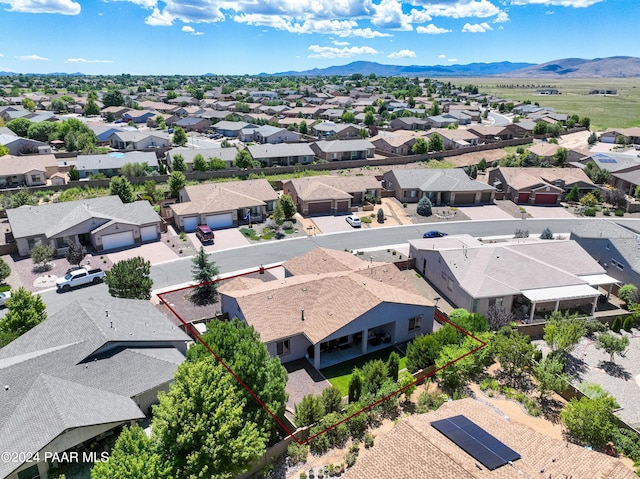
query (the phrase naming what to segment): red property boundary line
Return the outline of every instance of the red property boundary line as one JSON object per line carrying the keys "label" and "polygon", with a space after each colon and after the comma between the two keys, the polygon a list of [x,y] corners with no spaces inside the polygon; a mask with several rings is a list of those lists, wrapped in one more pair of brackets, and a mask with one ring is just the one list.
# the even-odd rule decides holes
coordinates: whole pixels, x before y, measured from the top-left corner
{"label": "red property boundary line", "polygon": [[[163,297],[165,295],[193,288],[199,285],[192,285],[156,294],[159,299],[184,326],[215,358],[251,396],[277,423],[297,444],[303,445],[364,412],[368,411],[379,404],[403,392],[407,389],[422,382],[426,379],[434,375],[439,371],[455,363],[485,347],[486,343],[455,324],[449,321],[447,317],[436,309],[435,318],[454,327],[462,333],[478,342],[480,345],[461,356],[426,374],[419,376],[413,382],[382,398],[315,434],[304,441],[300,441],[295,435],[295,431],[291,431],[264,403],[244,382],[213,350],[202,338],[199,333],[191,324],[187,323]],[[209,282],[214,283],[280,267],[279,265],[275,265],[223,278]]]}

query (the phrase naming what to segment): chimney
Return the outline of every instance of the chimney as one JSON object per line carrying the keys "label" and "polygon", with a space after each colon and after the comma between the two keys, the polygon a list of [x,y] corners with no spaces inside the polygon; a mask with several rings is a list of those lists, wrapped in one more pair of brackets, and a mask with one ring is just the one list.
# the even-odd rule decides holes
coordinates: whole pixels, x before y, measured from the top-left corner
{"label": "chimney", "polygon": [[305,320],[304,313],[304,308],[302,308],[301,311],[301,320],[303,321]]}
{"label": "chimney", "polygon": [[109,317],[109,311],[107,310],[105,310],[105,313],[106,317]]}
{"label": "chimney", "polygon": [[113,323],[114,322],[110,321],[110,328],[113,329]]}

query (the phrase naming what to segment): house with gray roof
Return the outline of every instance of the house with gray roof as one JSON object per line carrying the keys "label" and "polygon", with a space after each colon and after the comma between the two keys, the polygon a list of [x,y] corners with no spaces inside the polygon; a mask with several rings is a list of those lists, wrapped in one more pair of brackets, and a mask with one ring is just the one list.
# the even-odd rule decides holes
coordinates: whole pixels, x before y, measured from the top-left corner
{"label": "house with gray roof", "polygon": [[255,141],[264,144],[268,143],[271,144],[275,144],[287,142],[296,142],[300,140],[301,136],[299,133],[285,129],[286,128],[275,127],[271,125],[263,125],[261,126],[250,130],[250,138],[243,138],[242,141]]}
{"label": "house with gray roof", "polygon": [[423,197],[428,197],[434,205],[447,205],[482,204],[493,203],[495,196],[495,188],[479,181],[472,179],[461,169],[397,169],[386,172],[383,177],[385,189],[393,191],[395,198],[404,203],[416,203]]}
{"label": "house with gray roof", "polygon": [[369,140],[363,139],[352,139],[350,140],[323,140],[312,143],[311,147],[317,157],[323,160],[330,161],[357,160],[370,158],[374,158],[375,146]]}
{"label": "house with gray roof", "polygon": [[256,329],[272,357],[278,356],[283,363],[306,358],[318,369],[349,360],[432,331],[434,314],[433,302],[421,294],[398,268],[391,264],[356,260],[351,253],[317,248],[302,256],[284,263],[285,270],[296,273],[282,281],[233,281],[220,287],[221,308],[230,317],[237,317]]}
{"label": "house with gray roof", "polygon": [[108,178],[120,175],[121,169],[125,164],[137,164],[144,165],[148,171],[158,171],[158,161],[155,152],[130,151],[128,152],[113,152],[105,154],[85,155],[78,155],[76,163],[76,168],[80,175],[80,179],[88,179],[97,174],[103,174]]}
{"label": "house with gray roof", "polygon": [[399,117],[392,120],[389,125],[392,130],[428,130],[431,126],[430,122],[423,118],[413,117]]}
{"label": "house with gray roof", "polygon": [[48,154],[52,153],[50,145],[46,143],[35,140],[7,134],[0,134],[0,145],[4,146],[8,150],[8,154],[16,156],[21,155]]}
{"label": "house with gray roof", "polygon": [[48,244],[54,248],[57,254],[64,254],[68,248],[67,243],[72,242],[92,247],[97,251],[102,251],[132,246],[144,242],[157,241],[159,237],[161,219],[147,200],[124,204],[117,195],[89,199],[32,206],[27,205],[7,210],[7,216],[20,256],[28,256],[35,245]]}
{"label": "house with gray roof", "polygon": [[618,282],[574,240],[516,240],[499,243],[484,243],[468,235],[458,235],[431,239],[410,240],[410,257],[415,258],[416,269],[456,307],[464,308],[471,312],[486,314],[491,307],[499,306],[513,312],[521,319],[531,321],[545,314],[562,309],[581,308],[587,316],[593,316],[597,308],[599,297]]}
{"label": "house with gray roof", "polygon": [[210,129],[211,124],[210,120],[200,117],[191,116],[187,116],[176,121],[174,125],[182,128],[187,132],[191,131],[204,132]]}
{"label": "house with gray roof", "polygon": [[[3,386],[0,408],[0,451],[16,453],[17,461],[0,461],[0,477],[14,479],[45,477],[52,460],[44,461],[45,453],[60,453],[70,450],[83,450],[90,443],[119,431],[122,426],[145,418],[160,391],[168,391],[177,368],[184,360],[190,338],[147,301],[107,297],[99,300],[91,298],[73,302],[0,350],[0,382]],[[40,454],[40,461],[26,462],[22,456]]]}
{"label": "house with gray roof", "polygon": [[194,158],[198,155],[202,155],[206,161],[213,158],[217,158],[222,160],[226,163],[228,168],[233,167],[233,166],[237,152],[236,148],[197,148],[179,147],[171,149],[166,153],[167,165],[171,171],[172,169],[172,164],[176,155],[180,155],[183,159],[188,172],[193,171],[193,164]]}
{"label": "house with gray roof", "polygon": [[216,131],[226,137],[234,138],[239,136],[244,129],[258,128],[258,126],[243,121],[239,122],[233,121],[222,120],[212,126]]}
{"label": "house with gray roof", "polygon": [[287,166],[299,164],[309,164],[313,162],[314,157],[314,153],[308,143],[285,143],[271,144],[270,143],[258,145],[250,145],[247,148],[253,159],[259,161],[262,165],[267,167],[278,166]]}
{"label": "house with gray roof", "polygon": [[118,150],[134,150],[157,149],[163,149],[171,147],[171,139],[168,133],[157,131],[151,133],[135,130],[133,131],[121,131],[115,132],[109,136],[109,142],[111,147]]}
{"label": "house with gray roof", "polygon": [[344,139],[359,138],[360,136],[359,128],[352,124],[338,124],[329,121],[325,121],[311,126],[311,134],[322,139]]}

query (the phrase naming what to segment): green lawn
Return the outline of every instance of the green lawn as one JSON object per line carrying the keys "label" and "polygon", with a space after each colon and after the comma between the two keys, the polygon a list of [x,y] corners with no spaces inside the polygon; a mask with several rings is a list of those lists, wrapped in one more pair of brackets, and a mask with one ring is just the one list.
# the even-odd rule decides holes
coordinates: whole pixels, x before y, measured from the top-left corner
{"label": "green lawn", "polygon": [[380,359],[386,362],[391,352],[395,351],[400,357],[400,363],[399,370],[406,368],[406,355],[393,346],[391,347],[376,351],[359,357],[352,360],[322,369],[320,371],[332,385],[338,388],[345,397],[348,393],[348,387],[352,371],[356,367],[360,368],[366,363],[372,360]]}

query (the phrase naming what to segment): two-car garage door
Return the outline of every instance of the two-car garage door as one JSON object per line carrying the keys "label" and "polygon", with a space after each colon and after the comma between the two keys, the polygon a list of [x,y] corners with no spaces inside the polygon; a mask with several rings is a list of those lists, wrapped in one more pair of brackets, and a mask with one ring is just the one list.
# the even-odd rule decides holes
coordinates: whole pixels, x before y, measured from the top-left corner
{"label": "two-car garage door", "polygon": [[126,231],[124,232],[116,233],[102,236],[103,250],[108,250],[130,246],[135,244],[134,238],[133,231]]}
{"label": "two-car garage door", "polygon": [[224,214],[210,215],[206,217],[206,223],[209,228],[214,229],[232,227],[233,225],[233,213],[222,213]]}

